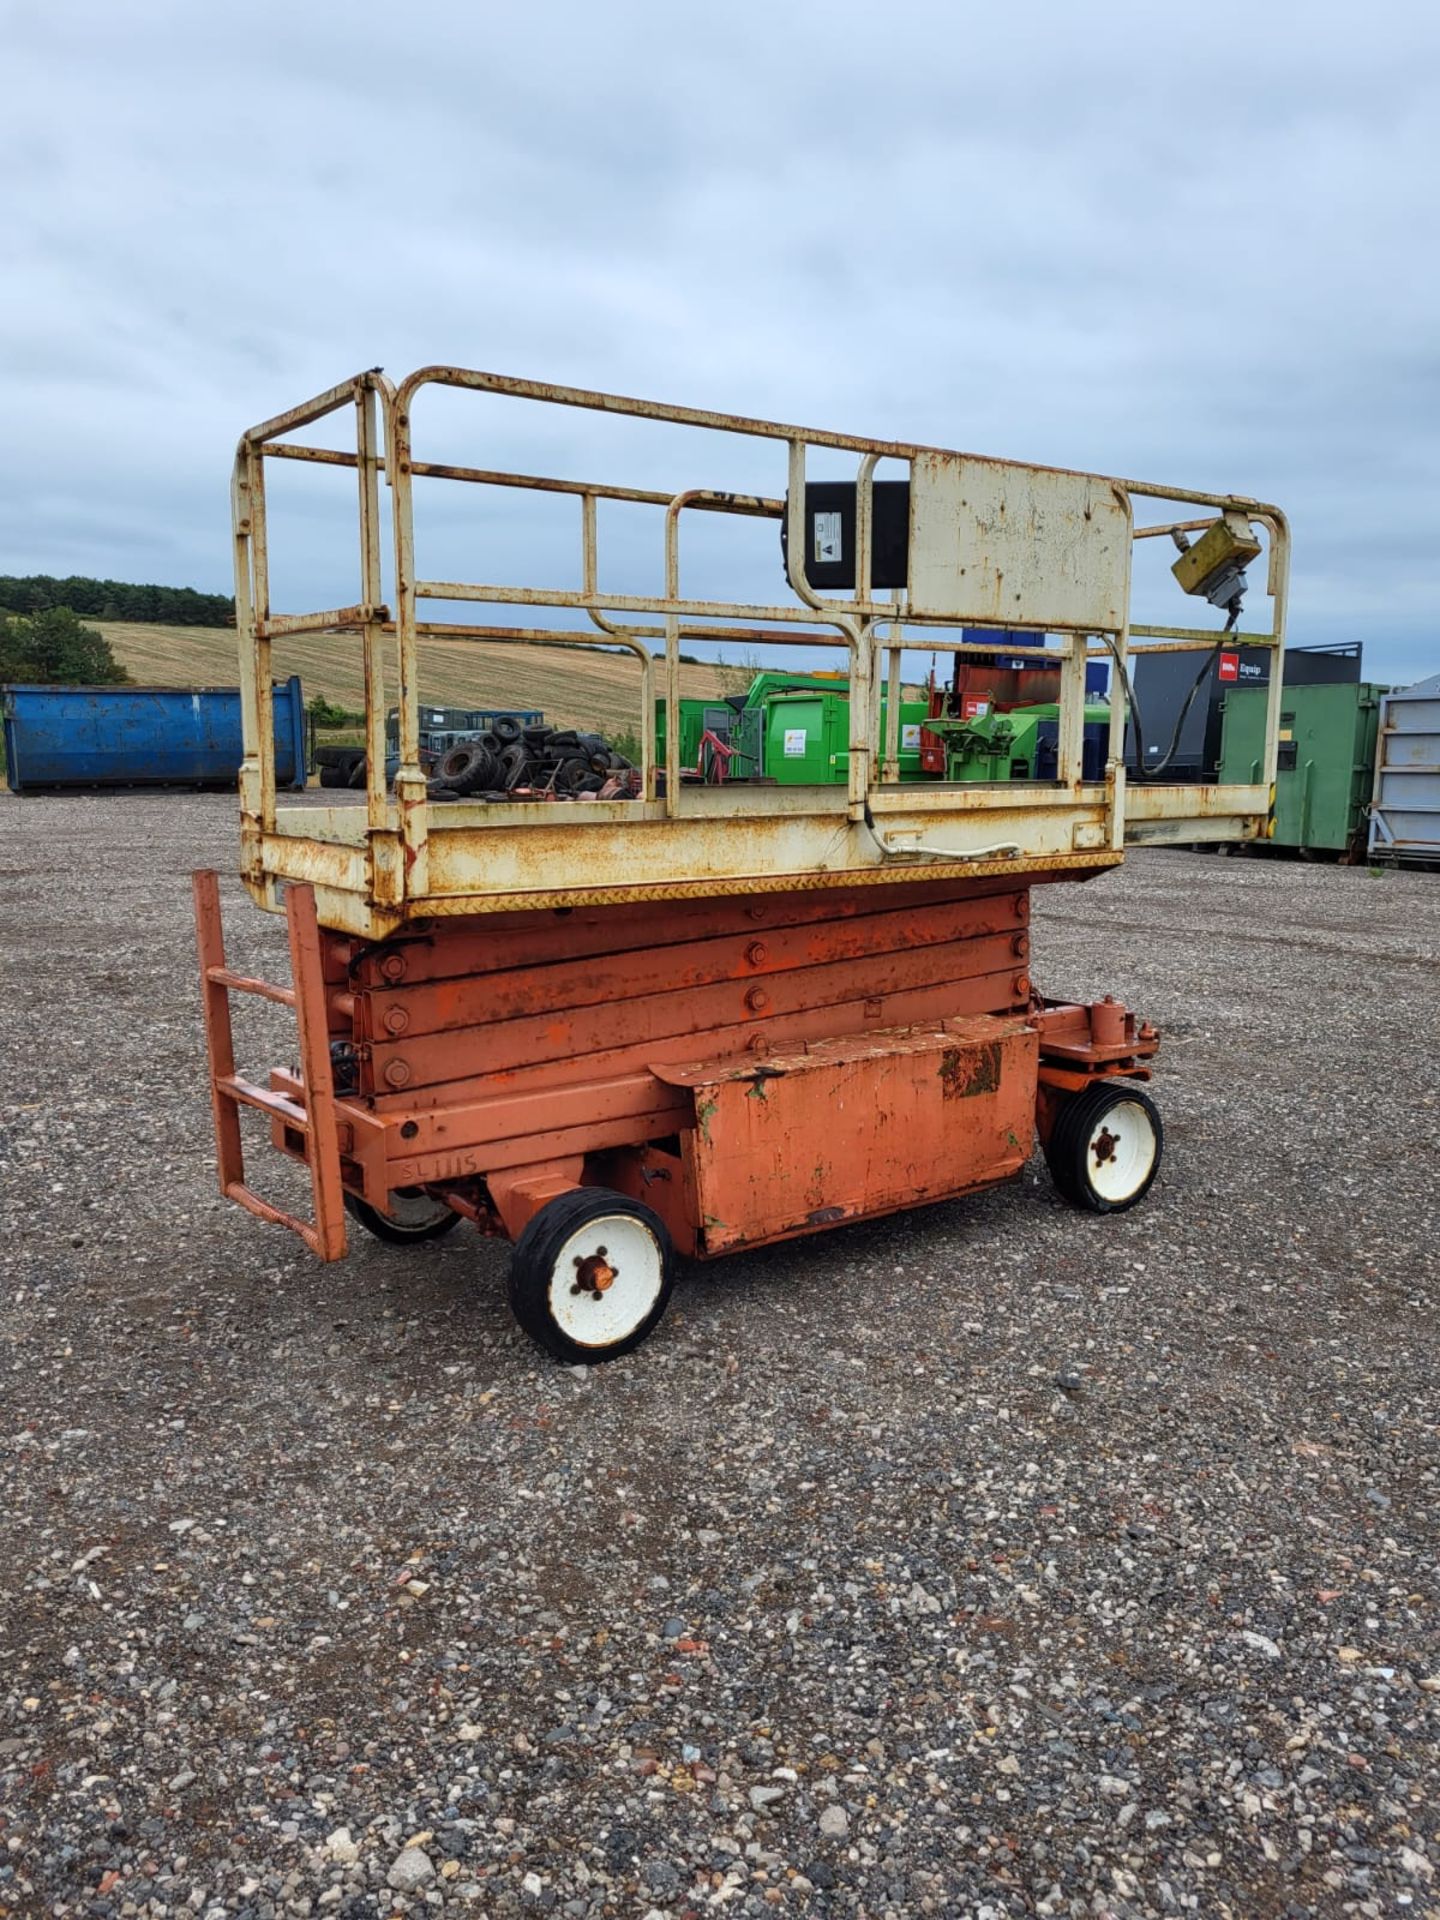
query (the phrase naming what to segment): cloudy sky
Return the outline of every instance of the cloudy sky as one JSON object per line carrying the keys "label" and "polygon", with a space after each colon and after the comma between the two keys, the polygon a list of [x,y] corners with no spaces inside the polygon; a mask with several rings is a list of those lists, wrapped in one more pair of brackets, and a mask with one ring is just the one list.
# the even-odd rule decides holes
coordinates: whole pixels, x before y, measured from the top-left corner
{"label": "cloudy sky", "polygon": [[[1368,674],[1405,681],[1440,668],[1440,10],[1419,4],[1198,6],[817,1],[688,8],[672,4],[371,4],[3,3],[0,571],[83,572],[229,591],[227,467],[237,431],[360,367],[448,361],[722,409],[1270,498],[1289,510],[1296,534],[1291,640],[1364,639]],[[679,485],[740,477],[732,454],[596,433],[608,424],[569,414],[536,421],[467,397],[468,414],[434,412],[429,450],[489,464]],[[294,607],[351,598],[329,499],[296,504],[278,597]],[[468,568],[530,565],[555,528],[514,500],[478,525]],[[733,591],[780,590],[753,544],[737,562]],[[453,517],[435,550],[449,559],[463,543]],[[635,565],[634,533],[615,535],[621,568]]]}

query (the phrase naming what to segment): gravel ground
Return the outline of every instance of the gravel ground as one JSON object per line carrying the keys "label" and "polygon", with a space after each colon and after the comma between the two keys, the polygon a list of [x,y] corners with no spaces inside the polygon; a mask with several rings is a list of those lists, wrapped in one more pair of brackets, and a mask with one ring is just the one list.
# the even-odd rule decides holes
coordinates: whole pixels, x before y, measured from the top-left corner
{"label": "gravel ground", "polygon": [[[1101,881],[1037,894],[1035,975],[1051,991],[1122,994],[1161,1023],[1167,1168],[1143,1208],[1108,1220],[1065,1210],[1035,1164],[1021,1186],[692,1272],[648,1347],[594,1373],[557,1368],[514,1331],[502,1298],[503,1251],[468,1232],[408,1253],[366,1242],[331,1269],[215,1196],[185,876],[194,863],[234,867],[233,802],[206,796],[0,800],[1,1244],[4,1279],[0,1915],[514,1915],[959,1915],[1440,1915],[1436,1164],[1440,879],[1153,852]],[[283,967],[283,930],[227,887],[233,954],[245,966]],[[283,1014],[257,1005],[239,1024],[247,1065],[290,1056]]]}

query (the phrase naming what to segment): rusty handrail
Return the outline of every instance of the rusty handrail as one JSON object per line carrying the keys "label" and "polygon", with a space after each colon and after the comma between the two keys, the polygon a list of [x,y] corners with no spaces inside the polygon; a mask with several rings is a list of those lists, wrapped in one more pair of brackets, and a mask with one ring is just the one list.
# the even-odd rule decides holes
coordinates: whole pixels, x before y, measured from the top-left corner
{"label": "rusty handrail", "polygon": [[[898,701],[880,741],[876,682],[884,650],[896,689],[905,648],[961,655],[995,651],[992,644],[955,634],[958,626],[986,626],[958,609],[975,601],[940,594],[917,606],[913,587],[878,601],[870,577],[874,469],[881,459],[959,463],[1082,482],[1081,501],[1106,488],[1123,511],[1131,542],[1212,523],[1188,518],[1135,527],[1131,501],[1144,498],[1249,517],[1269,532],[1269,581],[1276,616],[1270,634],[1235,634],[1232,644],[1283,647],[1290,530],[1280,509],[1244,496],[1087,475],[1079,470],[950,453],[920,443],[868,438],[439,364],[420,368],[397,384],[371,368],[250,429],[239,441],[234,478],[237,624],[241,639],[245,758],[240,777],[245,878],[258,898],[275,905],[274,873],[266,867],[265,842],[276,830],[269,649],[273,639],[309,631],[359,631],[364,640],[367,715],[367,890],[376,911],[394,911],[428,892],[429,811],[418,749],[417,644],[438,634],[513,644],[594,646],[585,627],[442,623],[422,617],[421,602],[440,601],[574,613],[640,662],[643,794],[656,799],[654,642],[665,645],[667,735],[678,755],[679,646],[687,638],[739,638],[756,647],[840,646],[850,659],[849,818],[858,822],[897,761]],[[416,395],[433,385],[703,429],[784,445],[789,462],[786,497],[701,487],[677,492],[414,459],[412,412]],[[415,477],[565,495],[580,500],[582,585],[577,589],[417,577],[413,491]],[[361,521],[359,594],[352,605],[318,613],[271,611],[263,463],[271,458],[352,469],[357,475]],[[1219,633],[1205,628],[1129,626],[1129,565],[1106,586],[1101,627],[1079,617],[1075,595],[1017,595],[1003,628],[1064,636],[1060,645],[1005,645],[1005,652],[1053,663],[1062,670],[1058,784],[1079,790],[1084,668],[1091,633],[1104,636],[1123,664],[1133,644],[1216,645]],[[773,605],[687,597],[680,591],[678,516],[690,510],[787,520],[787,581],[794,599]],[[807,582],[804,553],[806,456],[811,447],[857,453],[854,590],[849,598],[823,598]],[[602,500],[665,508],[665,591],[607,595],[599,588],[596,505]],[[1125,808],[1124,714],[1113,700],[1106,782],[1109,843],[1122,845]],[[384,781],[385,649],[393,639],[401,761],[391,800]],[[355,449],[307,447],[285,437],[351,405],[356,411]],[[394,593],[382,591],[378,487],[382,474],[393,489]],[[1267,785],[1274,783],[1279,674],[1273,674],[1266,751]],[[1002,806],[1006,797],[977,787],[962,798],[966,811]],[[685,811],[674,764],[667,782],[667,813]],[[1007,481],[992,497],[1011,498]]]}

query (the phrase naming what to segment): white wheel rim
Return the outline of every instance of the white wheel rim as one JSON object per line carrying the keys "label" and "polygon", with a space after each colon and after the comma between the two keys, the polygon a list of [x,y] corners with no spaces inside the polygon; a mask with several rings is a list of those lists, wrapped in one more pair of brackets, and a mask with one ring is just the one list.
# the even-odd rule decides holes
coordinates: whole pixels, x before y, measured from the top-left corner
{"label": "white wheel rim", "polygon": [[565,1240],[554,1261],[548,1289],[549,1314],[560,1331],[578,1346],[599,1349],[614,1345],[630,1336],[644,1323],[660,1296],[664,1276],[661,1249],[654,1235],[642,1222],[627,1214],[602,1215],[585,1223]]}
{"label": "white wheel rim", "polygon": [[1158,1144],[1152,1119],[1144,1106],[1133,1100],[1122,1100],[1107,1108],[1094,1125],[1085,1144],[1088,1179],[1099,1197],[1113,1204],[1132,1198],[1144,1185],[1154,1167]]}
{"label": "white wheel rim", "polygon": [[398,1230],[419,1232],[435,1224],[440,1218],[449,1214],[452,1210],[443,1202],[422,1191],[409,1194],[396,1190],[390,1193],[390,1221]]}

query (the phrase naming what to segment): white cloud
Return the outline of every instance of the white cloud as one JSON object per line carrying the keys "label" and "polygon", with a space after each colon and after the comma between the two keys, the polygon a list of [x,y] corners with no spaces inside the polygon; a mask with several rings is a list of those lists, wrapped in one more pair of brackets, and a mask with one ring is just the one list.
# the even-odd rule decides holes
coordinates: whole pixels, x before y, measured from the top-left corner
{"label": "white cloud", "polygon": [[[1206,5],[1185,15],[1150,5],[735,4],[723,10],[618,4],[255,5],[53,3],[9,14],[4,166],[6,296],[0,307],[2,570],[98,571],[222,588],[228,584],[227,461],[237,430],[358,367],[448,360],[701,405],[1267,496],[1288,508],[1296,531],[1293,639],[1365,638],[1369,673],[1403,680],[1433,669],[1440,647],[1436,178],[1440,178],[1440,15],[1419,6]],[[593,461],[595,422],[563,417],[526,438],[501,408],[484,459],[551,471]],[[711,476],[677,468],[668,441],[647,463],[680,483]]]}

